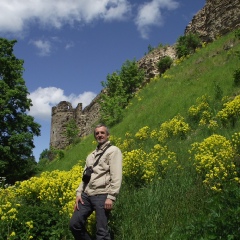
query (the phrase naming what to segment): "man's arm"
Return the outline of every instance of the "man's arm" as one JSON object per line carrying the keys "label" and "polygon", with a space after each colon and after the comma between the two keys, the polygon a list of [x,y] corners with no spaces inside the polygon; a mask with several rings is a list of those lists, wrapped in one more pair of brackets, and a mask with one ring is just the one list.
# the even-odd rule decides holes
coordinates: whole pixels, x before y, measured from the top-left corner
{"label": "man's arm", "polygon": [[115,146],[111,147],[114,148],[112,154],[111,152],[109,161],[110,169],[110,176],[111,178],[110,187],[107,198],[113,201],[115,201],[118,194],[119,193],[122,181],[122,154],[120,150],[120,149]]}

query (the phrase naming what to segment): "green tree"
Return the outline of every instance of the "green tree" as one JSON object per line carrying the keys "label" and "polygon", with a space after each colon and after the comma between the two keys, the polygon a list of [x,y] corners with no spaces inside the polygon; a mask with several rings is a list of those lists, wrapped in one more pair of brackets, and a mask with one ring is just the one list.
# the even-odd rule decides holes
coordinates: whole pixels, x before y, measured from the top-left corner
{"label": "green tree", "polygon": [[118,86],[123,89],[122,93],[127,95],[127,101],[129,101],[133,96],[138,88],[140,88],[143,82],[145,77],[145,73],[143,69],[139,69],[137,62],[134,60],[132,61],[129,60],[125,61],[121,68],[121,69],[119,72],[119,76],[121,80],[122,83],[123,84]]}
{"label": "green tree", "polygon": [[126,93],[123,87],[123,84],[121,78],[116,72],[111,75],[107,76],[108,83],[108,87],[106,92],[105,93],[101,95],[100,103],[101,107],[100,110],[101,118],[101,122],[102,122],[110,126],[112,126],[122,120],[122,116],[123,110],[127,105],[128,98]]}
{"label": "green tree", "polygon": [[25,81],[22,77],[23,71],[23,60],[17,59],[13,53],[13,48],[17,40],[10,41],[0,37],[0,174],[2,177],[6,177],[6,182],[13,184],[15,181],[27,179],[35,173],[36,167],[36,161],[32,154],[32,149],[35,147],[33,141],[34,136],[40,136],[40,125],[34,121],[32,116],[27,115],[27,111],[29,111],[32,104],[30,99],[27,97],[29,93],[25,85]]}
{"label": "green tree", "polygon": [[74,143],[76,142],[78,138],[79,130],[77,126],[76,121],[73,119],[72,119],[68,121],[66,125],[65,136],[66,136],[69,143],[70,144]]}
{"label": "green tree", "polygon": [[198,35],[191,33],[184,36],[180,36],[177,41],[176,48],[176,50],[178,58],[189,55],[190,54],[194,53],[196,48],[200,46],[201,41]]}
{"label": "green tree", "polygon": [[122,115],[123,109],[127,106],[129,101],[134,95],[137,89],[140,88],[144,80],[145,75],[144,70],[139,69],[137,62],[135,60],[131,61],[127,60],[122,66],[120,71],[117,71],[112,74],[108,74],[106,82],[102,82],[102,85],[105,89],[103,94],[102,94],[99,102],[101,107],[100,109],[101,119],[102,122],[110,126],[114,125],[122,120]]}
{"label": "green tree", "polygon": [[44,149],[40,155],[39,158],[39,160],[44,159],[48,159],[49,161],[49,154],[50,150],[46,149]]}

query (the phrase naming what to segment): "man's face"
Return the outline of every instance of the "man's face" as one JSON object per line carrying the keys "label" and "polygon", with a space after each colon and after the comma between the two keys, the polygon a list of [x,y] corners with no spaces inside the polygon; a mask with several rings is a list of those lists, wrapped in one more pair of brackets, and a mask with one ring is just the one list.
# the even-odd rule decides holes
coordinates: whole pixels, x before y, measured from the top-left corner
{"label": "man's face", "polygon": [[102,126],[103,127],[96,128],[95,131],[95,138],[97,141],[99,145],[104,144],[107,140],[108,142],[109,135],[107,134],[106,127]]}

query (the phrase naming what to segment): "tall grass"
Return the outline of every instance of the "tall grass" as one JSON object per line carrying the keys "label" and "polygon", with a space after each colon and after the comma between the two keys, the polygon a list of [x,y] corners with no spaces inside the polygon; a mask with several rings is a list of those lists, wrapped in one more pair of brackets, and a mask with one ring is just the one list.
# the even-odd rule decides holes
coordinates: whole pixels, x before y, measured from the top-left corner
{"label": "tall grass", "polygon": [[[170,173],[163,181],[154,180],[149,186],[138,189],[130,189],[125,186],[124,185],[113,212],[112,224],[116,235],[115,239],[118,240],[122,239],[133,240],[144,239],[148,240],[159,239],[175,239],[179,236],[178,229],[184,226],[202,209],[204,202],[204,190],[201,185],[196,178],[193,171],[187,172],[189,173],[184,172],[180,175],[175,175]],[[176,231],[177,237],[175,234]]]}

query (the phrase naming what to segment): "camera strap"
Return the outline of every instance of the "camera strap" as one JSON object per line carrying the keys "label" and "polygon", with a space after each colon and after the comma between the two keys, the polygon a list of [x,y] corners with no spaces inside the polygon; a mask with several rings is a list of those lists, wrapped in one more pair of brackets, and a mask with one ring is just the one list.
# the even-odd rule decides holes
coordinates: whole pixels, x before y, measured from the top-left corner
{"label": "camera strap", "polygon": [[98,164],[98,163],[100,159],[106,150],[111,146],[113,146],[109,143],[104,149],[101,154],[100,154],[98,158],[93,165],[92,169],[93,168]]}

